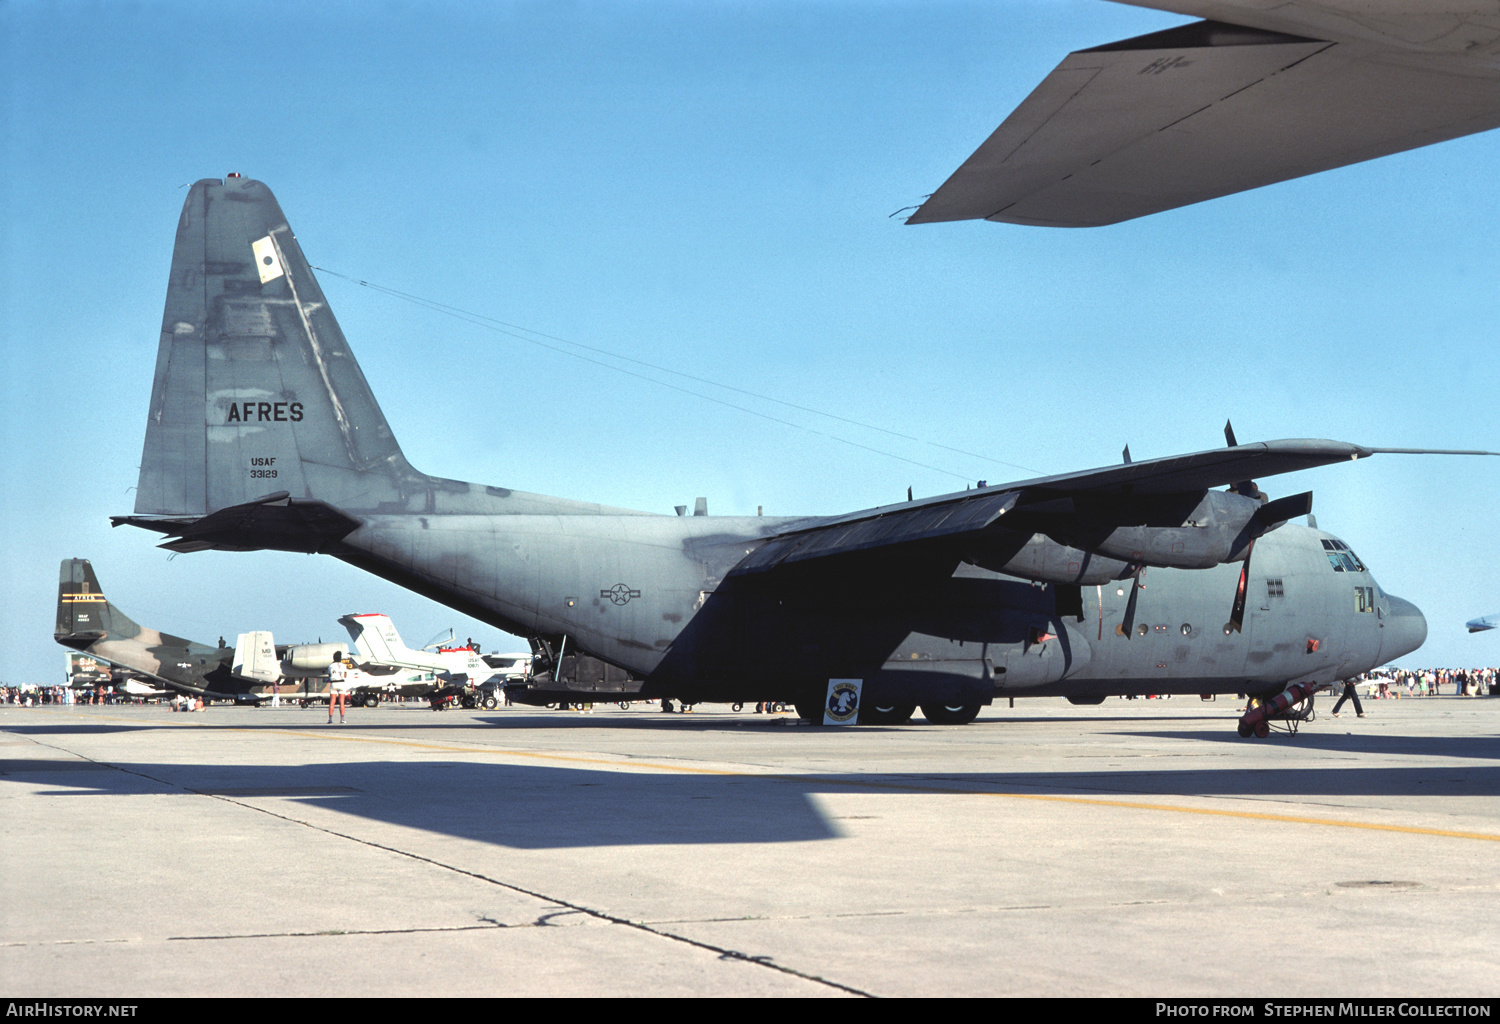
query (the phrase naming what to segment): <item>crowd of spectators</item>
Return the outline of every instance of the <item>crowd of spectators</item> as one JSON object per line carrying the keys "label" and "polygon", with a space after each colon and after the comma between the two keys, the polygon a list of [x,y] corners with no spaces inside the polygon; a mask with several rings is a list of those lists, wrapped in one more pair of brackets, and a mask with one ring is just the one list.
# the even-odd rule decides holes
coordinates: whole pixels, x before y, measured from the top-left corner
{"label": "crowd of spectators", "polygon": [[1355,681],[1374,698],[1427,697],[1443,694],[1458,696],[1500,696],[1500,668],[1483,668],[1455,669],[1430,668],[1412,670],[1402,669],[1381,669],[1361,676]]}
{"label": "crowd of spectators", "polygon": [[[5,686],[3,690],[4,704],[30,706],[48,704],[62,704],[89,703],[88,697],[93,696],[92,692],[87,696],[76,695],[70,688],[62,686],[38,687]],[[101,701],[108,693],[101,688],[98,696]]]}
{"label": "crowd of spectators", "polygon": [[[1460,669],[1436,668],[1414,669],[1383,669],[1361,675],[1353,681],[1363,692],[1373,699],[1429,697],[1444,695],[1475,697],[1500,695],[1500,667]],[[90,704],[132,704],[159,703],[159,700],[128,697],[104,686],[77,689],[64,686],[6,686],[0,686],[3,704],[24,706]],[[382,702],[394,703],[423,701],[427,698],[387,694],[382,696]],[[174,703],[173,710],[181,709]]]}

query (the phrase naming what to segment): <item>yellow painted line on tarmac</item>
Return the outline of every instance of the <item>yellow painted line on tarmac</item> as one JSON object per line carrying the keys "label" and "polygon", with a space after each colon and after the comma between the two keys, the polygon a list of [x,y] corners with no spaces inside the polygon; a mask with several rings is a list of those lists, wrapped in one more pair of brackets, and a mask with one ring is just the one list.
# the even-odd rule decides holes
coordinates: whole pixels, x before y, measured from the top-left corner
{"label": "yellow painted line on tarmac", "polygon": [[[1403,834],[1500,842],[1500,834],[1449,830],[1314,817],[1073,796],[994,791],[904,783],[827,778],[815,780],[831,786],[949,795],[972,796],[1163,812],[1246,820],[1334,827]],[[692,766],[482,747],[465,747],[336,733],[319,730],[274,730],[219,727],[226,730],[258,734],[275,733],[282,735],[360,743],[392,745],[441,752],[475,754],[646,769],[678,773],[808,782],[809,776],[780,773],[760,774]],[[89,715],[90,720],[135,721],[128,719]]]}
{"label": "yellow painted line on tarmac", "polygon": [[233,728],[229,731],[243,731],[263,734],[270,732],[338,741],[393,745],[433,751],[493,755],[634,768],[649,768],[657,770],[709,775],[760,777],[740,770],[723,770],[700,767],[603,758],[593,758],[574,755],[484,747],[464,747],[423,743],[415,741],[362,736],[313,730],[238,730]]}
{"label": "yellow painted line on tarmac", "polygon": [[1190,807],[1186,806],[1047,794],[1034,794],[923,786],[915,784],[867,782],[855,780],[832,780],[835,784],[856,787],[875,788],[954,795],[969,795],[1129,809],[1158,811],[1295,824],[1304,824],[1499,842],[1500,835],[1495,834],[1360,822],[1346,820],[1235,810]]}

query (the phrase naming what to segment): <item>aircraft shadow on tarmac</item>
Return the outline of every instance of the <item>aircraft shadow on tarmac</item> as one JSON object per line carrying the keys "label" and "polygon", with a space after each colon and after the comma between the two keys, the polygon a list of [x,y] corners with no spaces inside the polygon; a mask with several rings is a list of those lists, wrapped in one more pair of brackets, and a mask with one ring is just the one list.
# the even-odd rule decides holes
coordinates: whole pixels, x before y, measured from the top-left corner
{"label": "aircraft shadow on tarmac", "polygon": [[[1500,736],[1414,736],[1320,732],[1321,722],[1300,731],[1294,738],[1281,734],[1275,734],[1277,740],[1302,749],[1363,755],[1372,754],[1430,758],[1436,757],[1490,760],[1500,763]],[[1152,731],[1123,734],[1146,738],[1184,740],[1240,745],[1275,742],[1275,740],[1244,740],[1233,733]]]}
{"label": "aircraft shadow on tarmac", "polygon": [[163,728],[154,724],[131,725],[113,725],[82,722],[76,723],[28,724],[6,725],[2,732],[24,735],[40,736],[57,735],[97,735],[144,731]]}
{"label": "aircraft shadow on tarmac", "polygon": [[[38,795],[208,795],[241,802],[275,799],[275,804],[256,804],[296,818],[299,803],[381,823],[518,849],[544,849],[672,844],[781,843],[838,839],[842,831],[819,809],[818,795],[853,794],[1022,793],[1124,799],[1167,796],[1305,799],[1309,797],[1480,796],[1500,792],[1500,765],[1418,766],[1361,768],[1352,766],[1158,771],[728,775],[629,772],[547,765],[518,765],[446,760],[270,766],[124,763],[109,767],[90,762],[0,759],[0,781],[46,786]],[[1005,804],[996,801],[989,813],[1003,817]]]}

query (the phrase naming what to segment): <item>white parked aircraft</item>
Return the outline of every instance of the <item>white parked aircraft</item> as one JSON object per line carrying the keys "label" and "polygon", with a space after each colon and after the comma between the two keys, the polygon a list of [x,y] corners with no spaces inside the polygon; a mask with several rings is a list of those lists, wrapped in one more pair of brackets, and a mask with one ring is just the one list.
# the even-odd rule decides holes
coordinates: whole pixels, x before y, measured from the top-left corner
{"label": "white parked aircraft", "polygon": [[338,620],[348,631],[354,647],[356,665],[367,671],[398,669],[423,671],[445,683],[491,689],[503,686],[514,677],[516,660],[525,658],[529,664],[529,655],[508,655],[486,660],[473,645],[438,646],[435,650],[409,648],[400,637],[389,617],[383,614],[350,614]]}
{"label": "white parked aircraft", "polygon": [[[356,705],[375,706],[384,695],[422,696],[443,685],[433,671],[392,665],[364,664],[352,657],[349,643],[298,645],[277,649],[270,631],[254,631],[238,635],[232,669],[234,674],[261,684],[258,695],[261,701],[272,696],[264,687],[274,684],[284,688],[279,695],[289,700],[306,700],[314,695],[326,696],[330,688],[351,694]],[[336,662],[345,666],[338,680],[330,682],[330,669]]]}

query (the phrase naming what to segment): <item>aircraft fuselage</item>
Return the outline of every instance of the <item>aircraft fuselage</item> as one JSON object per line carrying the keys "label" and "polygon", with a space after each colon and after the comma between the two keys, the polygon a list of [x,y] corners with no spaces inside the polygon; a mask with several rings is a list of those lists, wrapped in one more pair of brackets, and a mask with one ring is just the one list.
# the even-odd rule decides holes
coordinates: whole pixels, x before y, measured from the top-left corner
{"label": "aircraft fuselage", "polygon": [[1131,637],[1121,635],[1132,580],[1086,585],[1035,582],[978,567],[960,556],[823,562],[765,577],[734,573],[736,563],[790,521],[769,518],[576,515],[430,516],[371,516],[332,553],[515,633],[566,638],[569,647],[628,669],[646,680],[642,694],[694,700],[790,700],[821,692],[829,678],[863,678],[870,700],[986,702],[997,696],[1061,695],[1084,698],[1133,693],[1264,692],[1294,681],[1329,682],[1364,672],[1420,645],[1426,624],[1410,604],[1384,594],[1366,569],[1333,568],[1324,544],[1332,535],[1289,524],[1262,537],[1255,547],[1242,632],[1226,628],[1241,565],[1232,562],[1209,570],[1149,569],[1144,575]]}

